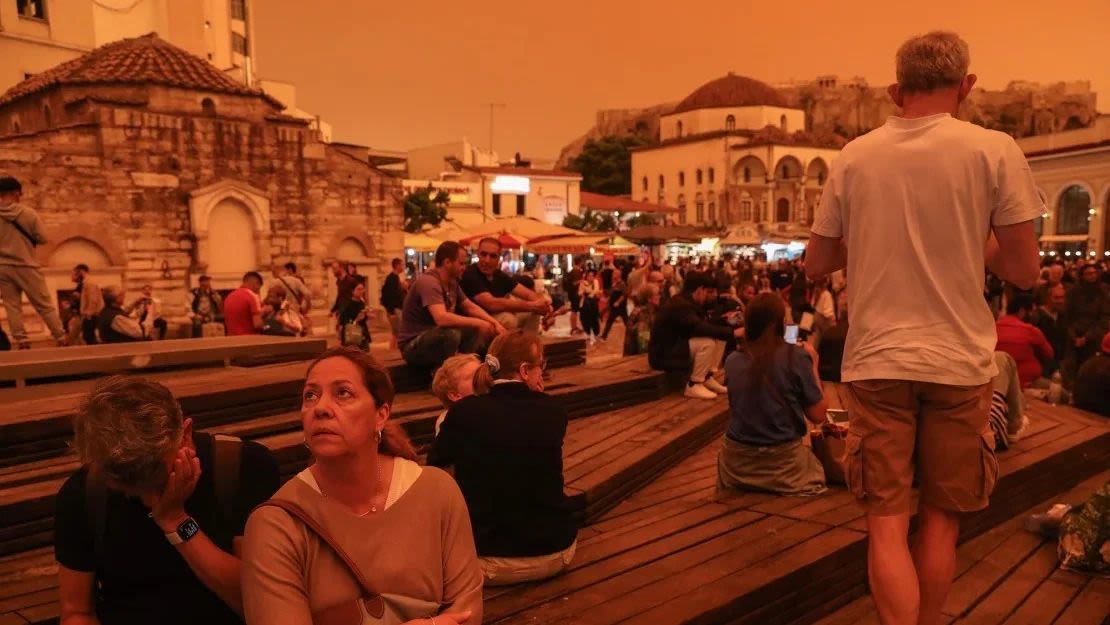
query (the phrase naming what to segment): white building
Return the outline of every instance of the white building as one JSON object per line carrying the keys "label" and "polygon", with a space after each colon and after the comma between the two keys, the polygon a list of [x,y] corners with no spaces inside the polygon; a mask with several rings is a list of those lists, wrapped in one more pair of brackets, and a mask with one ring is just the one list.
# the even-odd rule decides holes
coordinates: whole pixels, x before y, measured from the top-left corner
{"label": "white building", "polygon": [[1101,115],[1091,127],[1020,139],[1018,143],[1029,161],[1036,183],[1043,194],[1048,212],[1035,223],[1045,253],[1063,256],[1110,256],[1110,220],[1106,217],[1110,209],[1110,115]]}
{"label": "white building", "polygon": [[579,213],[581,175],[576,173],[536,168],[524,163],[507,165],[500,164],[497,153],[479,148],[464,140],[413,149],[407,153],[407,174],[403,184],[406,192],[429,186],[447,191],[450,197],[448,219],[460,228],[504,217],[527,216],[550,224],[561,224],[567,215]]}
{"label": "white building", "polygon": [[702,225],[767,224],[767,230],[795,230],[809,226],[831,163],[839,153],[839,144],[807,134],[804,110],[788,107],[777,90],[759,81],[732,73],[703,85],[684,99],[672,112],[660,118],[660,144],[634,149],[632,155],[633,198],[680,208],[677,223]]}

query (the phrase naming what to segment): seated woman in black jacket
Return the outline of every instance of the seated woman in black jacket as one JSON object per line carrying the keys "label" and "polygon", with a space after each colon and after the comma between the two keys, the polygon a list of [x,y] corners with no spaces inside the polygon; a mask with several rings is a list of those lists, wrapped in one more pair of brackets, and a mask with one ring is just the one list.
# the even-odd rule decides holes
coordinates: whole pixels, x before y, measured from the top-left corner
{"label": "seated woman in black jacket", "polygon": [[544,349],[538,337],[517,331],[496,337],[474,379],[475,396],[466,397],[450,408],[428,457],[428,465],[454,468],[454,476],[467,502],[479,557],[487,585],[500,585],[548,578],[564,571],[575,553],[577,527],[564,493],[562,451],[568,418],[562,406],[543,392]]}

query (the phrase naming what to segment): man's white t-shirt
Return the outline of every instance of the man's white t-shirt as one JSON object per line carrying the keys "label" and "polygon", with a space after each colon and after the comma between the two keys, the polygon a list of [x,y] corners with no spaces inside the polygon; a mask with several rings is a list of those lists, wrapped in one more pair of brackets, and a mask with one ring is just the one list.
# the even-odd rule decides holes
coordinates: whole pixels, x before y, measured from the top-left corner
{"label": "man's white t-shirt", "polygon": [[984,384],[996,374],[993,353],[996,343],[995,324],[983,294],[985,275],[984,250],[991,228],[1030,221],[1045,212],[1023,153],[1010,136],[940,114],[916,119],[892,117],[881,127],[847,144],[832,166],[812,231],[827,238],[843,238],[848,250],[849,327],[842,370],[842,380],[897,379],[970,386]]}

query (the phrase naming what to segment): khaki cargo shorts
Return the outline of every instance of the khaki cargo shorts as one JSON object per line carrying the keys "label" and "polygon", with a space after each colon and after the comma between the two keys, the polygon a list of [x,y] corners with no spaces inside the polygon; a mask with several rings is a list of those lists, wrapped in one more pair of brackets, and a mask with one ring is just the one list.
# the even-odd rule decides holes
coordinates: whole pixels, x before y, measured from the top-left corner
{"label": "khaki cargo shorts", "polygon": [[846,443],[846,477],[849,488],[868,514],[884,516],[911,512],[911,488],[916,477],[919,486],[921,503],[950,512],[969,512],[987,508],[998,474],[994,435],[989,426],[990,384],[968,387],[899,380],[864,380],[848,383],[850,429]]}

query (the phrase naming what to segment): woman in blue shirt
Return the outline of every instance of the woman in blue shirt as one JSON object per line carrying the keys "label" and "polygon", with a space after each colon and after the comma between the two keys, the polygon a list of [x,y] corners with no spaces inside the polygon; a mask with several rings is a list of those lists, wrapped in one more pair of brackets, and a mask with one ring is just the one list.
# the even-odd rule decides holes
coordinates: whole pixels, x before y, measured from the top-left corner
{"label": "woman in blue shirt", "polygon": [[748,306],[745,322],[747,342],[745,350],[732,353],[725,361],[731,416],[718,461],[718,488],[758,490],[790,495],[814,495],[825,491],[825,476],[821,464],[804,441],[808,431],[806,419],[817,425],[824,422],[827,408],[817,371],[817,355],[810,344],[793,345],[785,342],[785,306],[780,296],[773,292],[755,297]]}

